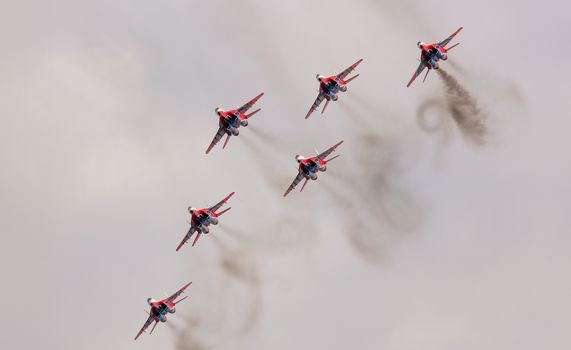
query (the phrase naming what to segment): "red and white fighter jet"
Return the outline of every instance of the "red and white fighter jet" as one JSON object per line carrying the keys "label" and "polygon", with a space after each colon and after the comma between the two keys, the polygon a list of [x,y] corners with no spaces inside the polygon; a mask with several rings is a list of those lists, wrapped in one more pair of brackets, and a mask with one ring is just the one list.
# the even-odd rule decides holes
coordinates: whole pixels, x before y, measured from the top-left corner
{"label": "red and white fighter jet", "polygon": [[304,188],[309,180],[309,179],[316,180],[318,177],[318,171],[325,172],[327,168],[326,164],[340,155],[338,155],[329,159],[326,159],[329,155],[335,151],[337,147],[343,143],[343,141],[341,141],[320,154],[318,151],[316,156],[307,158],[297,154],[295,158],[299,165],[298,174],[284,194],[283,197],[287,196],[305,177],[305,181],[300,191],[301,192]]}
{"label": "red and white fighter jet", "polygon": [[206,151],[207,155],[213,147],[218,143],[226,133],[227,136],[223,146],[223,150],[225,148],[231,136],[239,136],[239,126],[247,127],[248,123],[248,119],[262,109],[258,109],[248,114],[245,113],[265,94],[263,92],[241,107],[227,111],[220,108],[216,108],[215,111],[219,118],[219,128],[214,138]]}
{"label": "red and white fighter jet", "polygon": [[360,75],[358,74],[346,80],[345,79],[364,59],[359,59],[358,61],[337,75],[326,77],[318,74],[316,77],[320,84],[319,94],[306,116],[305,119],[308,119],[311,114],[316,110],[325,98],[326,102],[321,113],[323,114],[330,100],[337,101],[338,99],[338,91],[345,92],[347,91],[347,84]]}
{"label": "red and white fighter jet", "polygon": [[439,59],[447,60],[447,52],[458,45],[460,44],[458,43],[452,46],[447,49],[446,47],[450,42],[464,27],[460,27],[458,30],[445,39],[437,43],[429,44],[422,42],[418,42],[417,45],[421,51],[420,64],[407,85],[408,88],[418,76],[422,73],[425,68],[428,68],[425,76],[423,82],[425,81],[431,69],[439,69]]}
{"label": "red and white fighter jet", "polygon": [[229,195],[213,206],[208,208],[198,209],[192,207],[188,207],[188,210],[191,215],[191,222],[190,220],[191,227],[181,242],[175,250],[177,251],[191,238],[194,233],[198,233],[192,244],[193,247],[201,235],[209,233],[209,224],[217,225],[219,221],[217,218],[232,208],[230,207],[220,212],[216,212],[236,193],[232,191]]}
{"label": "red and white fighter jet", "polygon": [[141,329],[136,336],[135,340],[143,333],[144,333],[151,323],[155,322],[150,332],[151,335],[159,321],[162,322],[166,322],[167,318],[166,315],[169,313],[174,314],[176,310],[175,305],[188,297],[187,296],[177,301],[176,299],[179,297],[192,282],[190,282],[180,289],[175,293],[169,297],[162,300],[158,301],[152,298],[148,298],[147,301],[151,308],[150,312],[148,312],[149,315],[147,320]]}

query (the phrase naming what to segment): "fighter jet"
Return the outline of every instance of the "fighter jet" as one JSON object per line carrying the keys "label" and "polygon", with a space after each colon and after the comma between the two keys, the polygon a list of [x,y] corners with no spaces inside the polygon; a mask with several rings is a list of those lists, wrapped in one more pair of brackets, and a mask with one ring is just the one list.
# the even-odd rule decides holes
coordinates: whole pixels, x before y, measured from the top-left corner
{"label": "fighter jet", "polygon": [[319,106],[325,98],[326,102],[321,113],[323,114],[330,100],[337,101],[338,99],[338,91],[345,92],[347,91],[347,84],[360,75],[358,74],[346,80],[345,79],[364,59],[359,59],[358,61],[337,75],[326,77],[319,74],[316,77],[320,85],[319,90],[319,94],[306,116],[305,119],[308,119],[311,114],[318,109]]}
{"label": "fighter jet", "polygon": [[197,233],[196,237],[191,245],[194,246],[201,235],[209,233],[209,224],[217,225],[219,221],[217,218],[232,208],[228,208],[220,212],[216,212],[236,193],[234,192],[230,193],[230,194],[215,205],[209,208],[197,209],[192,207],[188,207],[188,210],[191,215],[190,225],[191,226],[186,235],[176,249],[177,252],[191,237],[195,233]]}
{"label": "fighter jet", "polygon": [[151,335],[159,321],[162,322],[166,322],[168,313],[174,314],[176,310],[175,305],[179,303],[183,300],[189,296],[187,296],[177,301],[176,300],[185,290],[193,282],[190,282],[183,287],[175,293],[169,297],[162,300],[158,301],[152,298],[148,298],[147,301],[151,308],[150,312],[148,312],[148,316],[147,320],[141,329],[136,336],[135,341],[154,321],[154,324],[150,332]]}
{"label": "fighter jet", "polygon": [[428,68],[425,76],[423,82],[425,81],[431,69],[439,70],[439,60],[448,60],[447,52],[460,44],[458,43],[452,46],[447,49],[446,47],[450,42],[464,27],[460,27],[458,30],[445,39],[437,43],[429,44],[419,41],[417,45],[421,51],[420,64],[407,85],[408,88],[418,76],[422,73],[425,68]]}
{"label": "fighter jet", "polygon": [[320,154],[318,151],[316,156],[307,158],[300,155],[296,155],[295,158],[299,165],[298,170],[298,174],[284,194],[283,197],[287,196],[305,177],[305,181],[300,191],[301,192],[304,188],[309,180],[309,179],[316,180],[318,177],[318,172],[325,172],[327,169],[327,163],[332,160],[338,157],[338,155],[329,159],[326,159],[329,155],[335,151],[337,147],[343,143],[343,141],[341,141]]}
{"label": "fighter jet", "polygon": [[220,140],[226,133],[227,136],[223,146],[223,150],[225,148],[231,136],[239,136],[239,127],[246,127],[248,124],[248,119],[262,109],[258,109],[248,114],[245,113],[265,94],[263,92],[244,105],[236,109],[226,111],[220,108],[216,108],[215,111],[219,118],[219,128],[214,138],[206,151],[207,155],[211,150]]}

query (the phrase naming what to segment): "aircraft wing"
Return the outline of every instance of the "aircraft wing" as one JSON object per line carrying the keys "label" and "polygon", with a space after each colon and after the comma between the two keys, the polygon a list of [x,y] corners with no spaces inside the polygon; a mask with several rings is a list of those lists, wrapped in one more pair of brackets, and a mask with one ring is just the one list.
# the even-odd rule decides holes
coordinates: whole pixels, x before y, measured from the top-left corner
{"label": "aircraft wing", "polygon": [[175,301],[186,289],[188,287],[193,283],[191,282],[190,282],[184,286],[172,295],[166,299],[165,298],[165,303],[168,304]]}
{"label": "aircraft wing", "polygon": [[213,206],[208,209],[208,213],[216,212],[221,207],[236,193],[234,192],[231,193],[219,202]]}
{"label": "aircraft wing", "polygon": [[223,127],[219,127],[219,128],[211,143],[206,151],[206,154],[208,154],[211,150],[221,139],[224,136],[225,132],[224,128]]}
{"label": "aircraft wing", "polygon": [[343,143],[345,141],[341,141],[339,142],[325,151],[321,153],[315,157],[318,160],[322,160],[326,159],[329,155],[335,151],[337,147]]}
{"label": "aircraft wing", "polygon": [[137,339],[141,334],[145,332],[147,328],[151,325],[154,320],[153,316],[149,315],[148,319],[146,321],[134,339],[134,340],[138,340]]}
{"label": "aircraft wing", "polygon": [[311,114],[318,109],[318,108],[321,103],[325,98],[325,95],[320,91],[318,96],[311,107],[306,116],[305,119],[308,119]]}
{"label": "aircraft wing", "polygon": [[426,67],[426,65],[421,61],[418,67],[410,80],[407,85],[408,88],[414,81],[423,71]]}
{"label": "aircraft wing", "polygon": [[286,191],[283,196],[285,197],[288,194],[302,181],[304,177],[302,172],[300,170],[298,174],[295,178],[292,183]]}
{"label": "aircraft wing", "polygon": [[461,27],[455,31],[455,32],[445,39],[437,43],[436,48],[438,49],[441,47],[446,47],[447,44],[464,28],[462,27]]}
{"label": "aircraft wing", "polygon": [[359,59],[358,61],[346,69],[342,72],[336,75],[336,81],[338,81],[345,78],[346,77],[363,61],[363,59]]}
{"label": "aircraft wing", "polygon": [[263,92],[257,96],[244,105],[237,109],[237,113],[244,113],[248,111],[264,94]]}

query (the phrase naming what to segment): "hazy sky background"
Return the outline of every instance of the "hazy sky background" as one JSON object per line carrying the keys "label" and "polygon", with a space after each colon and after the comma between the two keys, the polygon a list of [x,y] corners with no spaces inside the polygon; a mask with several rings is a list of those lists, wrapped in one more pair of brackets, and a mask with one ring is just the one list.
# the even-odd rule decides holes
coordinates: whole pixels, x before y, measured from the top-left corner
{"label": "hazy sky background", "polygon": [[[0,1],[0,127],[1,301],[0,338],[5,349],[152,349],[162,345],[177,349],[450,349],[563,349],[571,346],[570,163],[569,74],[570,2],[470,1],[160,1],[62,1]],[[431,133],[420,129],[416,113],[423,100],[442,99],[442,82],[434,72],[408,89],[404,88],[418,63],[417,41],[439,41],[460,26],[465,28],[456,39],[462,43],[442,65],[475,97],[488,116],[489,139],[482,147],[465,140],[445,111],[431,110],[430,121],[442,125]],[[217,130],[216,106],[228,109],[241,105],[263,90],[266,94],[259,103],[261,110],[223,152],[219,144],[208,157],[203,153]],[[174,251],[187,229],[187,206],[208,207],[233,190],[232,209],[195,247]],[[317,181],[283,199],[281,195],[296,175],[294,156],[323,149],[344,138],[339,157]],[[303,119],[318,92],[315,74],[335,74],[362,57],[359,76],[325,114]],[[151,335],[132,340],[146,319],[146,297],[162,298],[192,279],[189,298]]]}

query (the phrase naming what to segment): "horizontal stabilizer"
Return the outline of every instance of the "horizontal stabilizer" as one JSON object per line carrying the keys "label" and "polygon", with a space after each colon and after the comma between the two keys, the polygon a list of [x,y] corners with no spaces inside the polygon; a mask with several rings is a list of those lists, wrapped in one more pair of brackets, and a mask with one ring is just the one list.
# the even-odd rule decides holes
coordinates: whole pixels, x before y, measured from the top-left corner
{"label": "horizontal stabilizer", "polygon": [[309,180],[309,178],[306,178],[304,184],[303,183],[301,190],[300,188],[300,192],[302,192]]}
{"label": "horizontal stabilizer", "polygon": [[197,235],[192,244],[193,248],[194,246],[201,235],[200,231],[198,234],[197,232]]}
{"label": "horizontal stabilizer", "polygon": [[424,83],[430,71],[430,69],[427,69],[425,76],[423,80],[423,84]]}
{"label": "horizontal stabilizer", "polygon": [[340,156],[341,155],[337,155],[327,160],[325,160],[326,163],[331,161]]}
{"label": "horizontal stabilizer", "polygon": [[449,48],[446,49],[446,51],[449,51],[460,44],[461,43],[457,43],[455,44]]}
{"label": "horizontal stabilizer", "polygon": [[321,112],[321,114],[323,114],[328,105],[329,101],[330,100],[326,100],[325,104]]}
{"label": "horizontal stabilizer", "polygon": [[229,134],[227,134],[227,136],[223,146],[223,148],[224,150],[227,145],[229,141],[231,135]]}
{"label": "horizontal stabilizer", "polygon": [[345,83],[349,83],[350,82],[359,76],[361,74],[358,74],[346,80]]}
{"label": "horizontal stabilizer", "polygon": [[218,213],[215,214],[218,216],[220,216],[225,213],[232,208],[230,207]]}
{"label": "horizontal stabilizer", "polygon": [[175,302],[174,305],[178,304],[179,303],[189,297],[187,296],[185,296],[185,297]]}
{"label": "horizontal stabilizer", "polygon": [[258,109],[248,114],[247,114],[243,116],[247,119],[249,118],[261,110],[261,108]]}
{"label": "horizontal stabilizer", "polygon": [[155,321],[155,322],[149,334],[152,334],[155,328],[158,323],[158,321]]}

